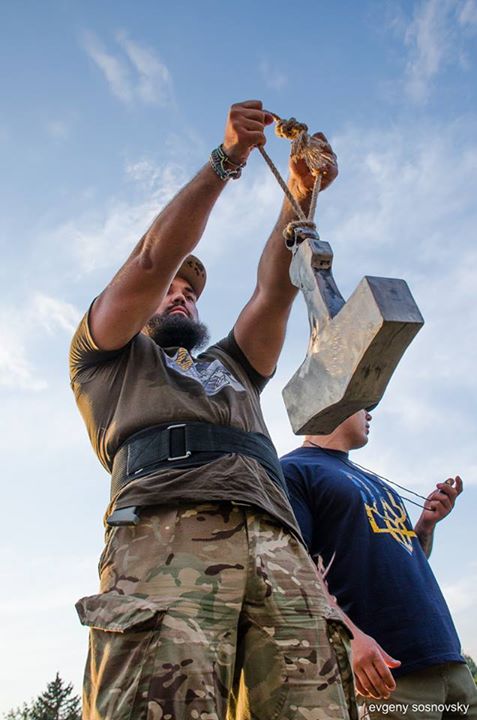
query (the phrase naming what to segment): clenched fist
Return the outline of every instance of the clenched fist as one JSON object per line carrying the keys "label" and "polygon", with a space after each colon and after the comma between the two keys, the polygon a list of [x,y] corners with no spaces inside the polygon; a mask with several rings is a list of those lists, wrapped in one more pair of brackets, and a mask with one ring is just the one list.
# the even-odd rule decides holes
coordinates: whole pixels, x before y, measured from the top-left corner
{"label": "clenched fist", "polygon": [[256,146],[266,144],[266,139],[264,131],[265,127],[273,122],[273,116],[263,109],[262,102],[257,100],[248,100],[231,106],[226,123],[223,147],[226,154],[231,161],[236,164],[245,163],[252,149]]}

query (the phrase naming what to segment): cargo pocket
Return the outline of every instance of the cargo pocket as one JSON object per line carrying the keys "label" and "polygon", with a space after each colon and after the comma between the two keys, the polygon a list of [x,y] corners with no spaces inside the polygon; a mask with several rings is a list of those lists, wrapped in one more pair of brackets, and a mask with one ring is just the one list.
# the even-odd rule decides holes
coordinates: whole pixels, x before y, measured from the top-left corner
{"label": "cargo pocket", "polygon": [[342,685],[345,696],[349,716],[350,720],[358,720],[358,709],[355,692],[351,656],[351,648],[350,641],[352,637],[351,633],[341,620],[331,619],[327,619],[327,632],[329,640],[335,654]]}
{"label": "cargo pocket", "polygon": [[151,601],[134,596],[121,595],[114,591],[83,598],[75,605],[81,622],[91,629],[89,653],[85,676],[84,695],[84,715],[90,719],[112,717],[116,720],[128,720],[146,718],[149,690],[154,674],[155,661],[162,621],[166,611]]}

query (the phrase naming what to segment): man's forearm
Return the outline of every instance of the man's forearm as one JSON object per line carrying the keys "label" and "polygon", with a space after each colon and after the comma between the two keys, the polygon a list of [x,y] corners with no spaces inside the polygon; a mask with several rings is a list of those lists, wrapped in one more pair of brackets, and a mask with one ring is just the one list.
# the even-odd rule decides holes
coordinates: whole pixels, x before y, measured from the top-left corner
{"label": "man's forearm", "polygon": [[[283,234],[284,229],[292,221],[297,220],[296,214],[287,198],[284,199],[279,216],[263,251],[259,262],[257,276],[257,290],[278,308],[285,308],[290,307],[298,291],[296,287],[292,285],[289,275],[289,271],[291,259],[291,252],[286,246]],[[311,192],[299,201],[303,211],[307,214],[311,198]]]}
{"label": "man's forearm", "polygon": [[458,476],[448,478],[445,482],[437,483],[436,488],[426,499],[426,504],[422,513],[415,525],[414,529],[426,556],[429,558],[432,550],[434,535],[436,524],[449,514],[453,509],[456,499],[463,489],[462,477]]}
{"label": "man's forearm", "polygon": [[[257,284],[251,299],[241,313],[234,327],[235,337],[240,347],[253,367],[262,375],[268,376],[273,373],[284,341],[287,323],[290,311],[298,290],[291,282],[289,274],[290,263],[292,258],[291,252],[286,248],[283,231],[289,222],[297,218],[287,198],[285,199],[276,223],[261,255],[257,273]],[[308,196],[302,203],[304,211],[309,201]]]}
{"label": "man's forearm", "polygon": [[431,554],[433,545],[434,535],[434,528],[430,529],[424,528],[418,521],[415,526],[414,530],[418,538],[420,544],[427,558],[429,558]]}
{"label": "man's forearm", "polygon": [[[285,198],[279,218],[269,241],[265,247],[259,267],[257,289],[265,298],[265,304],[270,297],[275,306],[285,309],[290,307],[297,292],[289,278],[290,253],[285,246],[282,234],[284,229],[290,221],[298,219],[287,198]],[[290,175],[288,181],[288,188],[299,203],[306,217],[308,217],[313,188],[317,180],[304,158],[290,157]],[[326,164],[321,167],[319,180],[321,190],[325,190],[333,181],[337,177],[338,171],[336,156],[325,137],[322,133],[315,133],[309,143],[318,143],[323,156],[327,158]]]}

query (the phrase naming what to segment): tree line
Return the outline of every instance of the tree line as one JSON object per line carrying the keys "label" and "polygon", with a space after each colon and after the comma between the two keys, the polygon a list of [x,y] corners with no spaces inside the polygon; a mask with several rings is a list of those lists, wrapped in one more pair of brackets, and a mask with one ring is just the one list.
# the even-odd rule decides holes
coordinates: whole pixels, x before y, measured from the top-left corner
{"label": "tree line", "polygon": [[63,681],[58,672],[55,679],[48,683],[45,691],[29,704],[25,703],[20,707],[11,710],[4,716],[5,720],[81,720],[81,704],[80,697],[73,693],[73,686],[71,683],[67,684]]}

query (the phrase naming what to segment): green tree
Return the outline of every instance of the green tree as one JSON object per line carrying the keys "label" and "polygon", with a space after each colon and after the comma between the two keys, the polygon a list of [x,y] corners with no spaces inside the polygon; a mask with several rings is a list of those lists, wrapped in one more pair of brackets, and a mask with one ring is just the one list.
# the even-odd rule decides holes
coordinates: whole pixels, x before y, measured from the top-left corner
{"label": "green tree", "polygon": [[25,702],[21,709],[20,707],[10,711],[4,716],[6,720],[30,720],[30,711],[28,706]]}
{"label": "green tree", "polygon": [[28,706],[25,702],[22,707],[11,711],[5,716],[5,720],[81,720],[80,698],[73,694],[73,687],[71,683],[65,684],[57,672],[55,679],[47,684],[47,689],[35,700]]}
{"label": "green tree", "polygon": [[477,666],[473,659],[468,655],[463,654],[466,661],[470,671],[477,686]]}
{"label": "green tree", "polygon": [[48,684],[45,692],[41,694],[33,704],[30,711],[31,720],[80,720],[80,701],[79,697],[72,695],[73,687],[71,683],[65,685],[58,672],[55,679]]}

